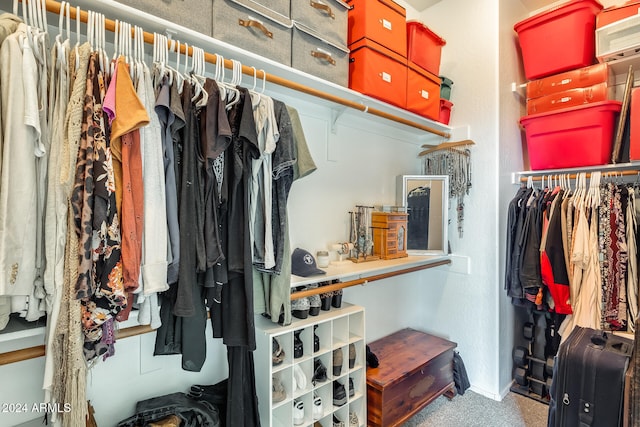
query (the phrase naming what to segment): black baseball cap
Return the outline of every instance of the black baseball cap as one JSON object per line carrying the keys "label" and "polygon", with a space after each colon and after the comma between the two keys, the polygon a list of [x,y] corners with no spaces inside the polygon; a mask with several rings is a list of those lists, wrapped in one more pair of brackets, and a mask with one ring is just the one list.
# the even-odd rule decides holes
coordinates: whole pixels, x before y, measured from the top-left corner
{"label": "black baseball cap", "polygon": [[316,261],[313,255],[304,249],[296,248],[293,252],[291,258],[291,264],[292,262],[291,270],[292,274],[299,276],[306,277],[315,275],[326,274],[324,270],[317,268]]}

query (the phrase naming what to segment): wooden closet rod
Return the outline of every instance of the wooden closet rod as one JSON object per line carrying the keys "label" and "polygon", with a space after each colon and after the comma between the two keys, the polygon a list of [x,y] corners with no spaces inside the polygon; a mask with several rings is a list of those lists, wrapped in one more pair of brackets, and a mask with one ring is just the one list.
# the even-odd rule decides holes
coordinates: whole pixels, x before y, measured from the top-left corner
{"label": "wooden closet rod", "polygon": [[[363,104],[343,98],[273,75],[260,70],[258,74],[258,78],[263,78],[272,83],[320,98],[347,107],[351,108],[389,120],[419,129],[442,137],[446,139],[450,138],[450,133],[438,130],[433,128],[383,111],[375,108],[371,108]],[[53,0],[46,0],[46,5],[47,11],[58,14],[60,13],[61,4]],[[105,18],[105,29],[115,33],[115,21]],[[205,61],[212,64],[216,64],[217,55],[205,52]],[[154,34],[144,31],[144,41],[149,44],[154,44]],[[252,77],[254,76],[254,69],[246,65],[242,65],[242,73]],[[180,49],[181,53],[191,56],[193,51],[190,47],[186,50],[185,45],[181,45]],[[88,14],[86,10],[81,10],[80,17],[81,21],[86,23],[88,19]],[[225,58],[224,63],[226,68],[233,69],[233,64],[231,60]],[[70,8],[70,18],[75,19],[76,12],[74,8]]]}
{"label": "wooden closet rod", "polygon": [[[451,260],[445,259],[429,264],[416,266],[405,269],[371,276],[346,282],[342,282],[298,292],[291,294],[291,300],[318,294],[334,291],[353,286],[366,284],[375,281],[400,275],[431,268],[451,264]],[[3,353],[0,353],[0,366],[45,356],[45,345],[36,346]],[[139,325],[121,329],[116,331],[116,339],[122,339],[155,331],[148,325]]]}
{"label": "wooden closet rod", "polygon": [[[602,172],[602,178],[606,178],[609,173],[611,178],[615,179],[616,176],[634,176],[640,174],[640,170],[624,170],[622,171]],[[532,176],[532,181],[541,181],[543,178],[547,180],[549,176],[554,177],[567,176],[567,174],[542,174],[540,175]],[[568,175],[570,179],[576,179],[580,173],[570,173]],[[520,177],[520,181],[524,183],[528,182],[528,177],[524,176]],[[591,172],[586,172],[586,177],[589,178],[591,177]]]}
{"label": "wooden closet rod", "polygon": [[[0,354],[0,366],[32,359],[45,356],[45,346],[41,345],[32,347],[1,353]],[[122,329],[116,331],[116,339],[122,339],[155,331],[148,325],[138,325]]]}
{"label": "wooden closet rod", "polygon": [[452,264],[450,259],[444,259],[433,263],[412,267],[405,269],[380,274],[344,282],[341,282],[309,289],[292,293],[290,298],[293,300],[314,295],[330,292],[353,286],[366,284],[371,282],[396,276],[422,270],[427,269],[434,268],[439,266]]}

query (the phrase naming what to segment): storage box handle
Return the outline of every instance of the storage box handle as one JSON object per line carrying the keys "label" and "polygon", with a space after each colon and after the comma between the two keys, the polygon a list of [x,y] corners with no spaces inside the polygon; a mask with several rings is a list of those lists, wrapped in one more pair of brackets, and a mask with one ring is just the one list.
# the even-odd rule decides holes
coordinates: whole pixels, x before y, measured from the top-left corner
{"label": "storage box handle", "polygon": [[262,31],[265,35],[266,36],[270,38],[273,38],[273,33],[266,28],[263,24],[256,20],[250,19],[244,20],[240,18],[238,21],[239,25],[245,27],[252,27],[257,28]]}
{"label": "storage box handle", "polygon": [[325,52],[318,49],[319,50],[315,50],[311,51],[311,55],[315,58],[321,59],[334,66],[336,65],[336,61],[335,60],[330,53]]}
{"label": "storage box handle", "polygon": [[321,10],[327,13],[327,15],[333,19],[335,19],[335,15],[332,10],[330,6],[321,2],[312,0],[310,0],[310,6],[316,9]]}

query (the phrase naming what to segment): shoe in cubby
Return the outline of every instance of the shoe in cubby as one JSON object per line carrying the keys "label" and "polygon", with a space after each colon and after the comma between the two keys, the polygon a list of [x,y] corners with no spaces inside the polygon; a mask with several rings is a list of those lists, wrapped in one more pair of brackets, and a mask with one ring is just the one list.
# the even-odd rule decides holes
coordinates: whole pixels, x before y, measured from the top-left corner
{"label": "shoe in cubby", "polygon": [[348,399],[347,391],[343,383],[337,380],[333,380],[333,405],[339,407],[344,405],[347,403]]}

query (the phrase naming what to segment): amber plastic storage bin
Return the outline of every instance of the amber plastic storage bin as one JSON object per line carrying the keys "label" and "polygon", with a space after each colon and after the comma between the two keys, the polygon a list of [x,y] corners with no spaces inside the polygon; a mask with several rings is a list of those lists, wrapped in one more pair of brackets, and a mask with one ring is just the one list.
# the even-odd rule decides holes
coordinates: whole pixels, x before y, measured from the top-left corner
{"label": "amber plastic storage bin", "polygon": [[531,99],[554,94],[572,89],[589,87],[604,82],[615,84],[615,76],[607,63],[601,63],[557,74],[528,82],[526,86],[526,98]]}
{"label": "amber plastic storage bin", "polygon": [[531,80],[573,69],[587,66],[596,62],[595,53],[595,26],[596,16],[603,7],[600,3],[594,0],[573,0],[517,23],[513,28],[517,33],[522,55],[525,74],[527,79]]}
{"label": "amber plastic storage bin", "polygon": [[440,68],[442,48],[447,42],[431,30],[421,22],[417,21],[409,21],[406,23],[407,31],[407,59],[412,62],[431,73],[438,75]]}
{"label": "amber plastic storage bin", "polygon": [[351,0],[347,3],[352,7],[348,13],[348,46],[353,50],[351,45],[365,38],[371,40],[396,53],[406,58],[407,54],[406,37],[406,9],[391,0]]}
{"label": "amber plastic storage bin", "polygon": [[610,86],[605,82],[584,88],[576,88],[532,99],[527,100],[527,114],[530,115],[572,107],[597,102],[614,99],[615,91],[614,87]]}

